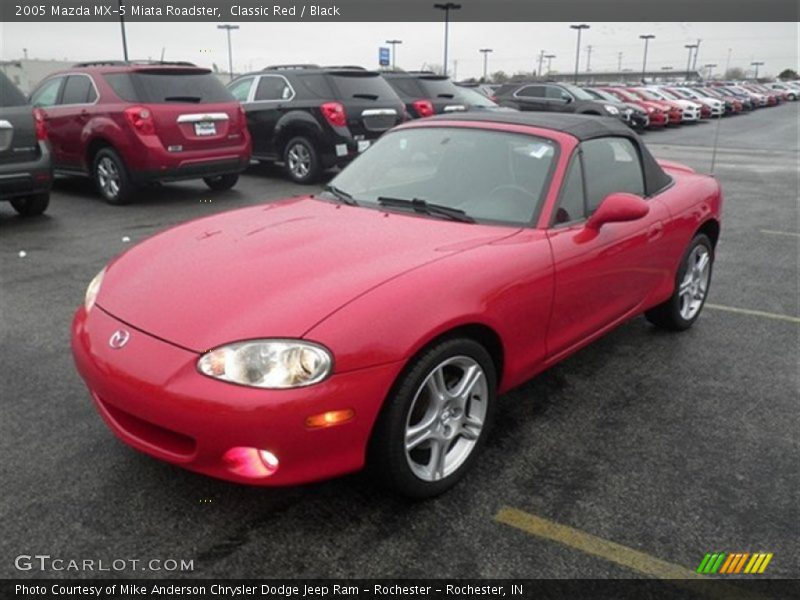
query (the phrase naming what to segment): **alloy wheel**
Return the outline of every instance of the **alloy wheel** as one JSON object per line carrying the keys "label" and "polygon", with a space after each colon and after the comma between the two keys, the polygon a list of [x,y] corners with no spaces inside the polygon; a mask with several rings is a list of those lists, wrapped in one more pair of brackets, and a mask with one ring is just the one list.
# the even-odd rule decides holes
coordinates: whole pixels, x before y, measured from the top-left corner
{"label": "alloy wheel", "polygon": [[701,309],[707,293],[710,276],[711,256],[709,251],[704,245],[698,245],[688,254],[684,277],[679,287],[680,309],[681,317],[687,321],[693,319]]}
{"label": "alloy wheel", "polygon": [[302,144],[295,144],[288,150],[288,165],[289,169],[294,176],[301,179],[307,177],[311,168],[311,155],[308,149]]}
{"label": "alloy wheel", "polygon": [[121,180],[119,171],[113,160],[107,157],[103,157],[99,162],[97,168],[97,174],[99,186],[105,195],[110,198],[116,197],[119,193],[121,185]]}

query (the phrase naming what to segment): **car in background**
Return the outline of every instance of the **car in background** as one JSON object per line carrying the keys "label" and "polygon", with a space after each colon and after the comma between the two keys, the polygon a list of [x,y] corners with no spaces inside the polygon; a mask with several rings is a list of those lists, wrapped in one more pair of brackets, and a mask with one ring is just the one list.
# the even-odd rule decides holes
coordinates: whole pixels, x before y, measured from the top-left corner
{"label": "car in background", "polygon": [[749,99],[745,102],[731,94],[725,92],[719,88],[707,86],[693,86],[692,89],[701,95],[706,97],[718,99],[724,102],[726,109],[726,114],[738,114],[752,109],[752,105]]}
{"label": "car in background", "polygon": [[381,134],[405,120],[403,102],[380,74],[357,66],[338,66],[324,67],[314,64],[287,64],[270,66],[262,70],[241,75],[227,85],[231,94],[243,104],[252,141],[254,159],[265,162],[282,164],[286,175],[295,183],[308,184],[316,182],[326,169],[343,166],[369,147]]}
{"label": "car in background", "polygon": [[675,95],[660,87],[654,86],[649,86],[646,88],[637,88],[641,90],[644,89],[648,93],[654,96],[658,99],[671,105],[677,105],[681,111],[682,123],[697,123],[701,118],[701,104],[697,102],[686,100]]}
{"label": "car in background", "polygon": [[463,86],[460,84],[456,84],[459,89],[459,97],[469,106],[470,110],[481,111],[510,111],[515,109],[507,107],[502,107],[492,100],[480,92],[474,86]]}
{"label": "car in background", "polygon": [[[71,346],[75,364],[103,421],[122,442],[159,460],[225,480],[257,486],[292,486],[369,468],[373,477],[403,496],[434,497],[452,487],[473,467],[489,437],[499,397],[641,313],[657,328],[687,331],[699,319],[710,287],[724,198],[718,181],[677,163],[657,162],[638,136],[618,120],[581,115],[508,112],[471,112],[410,121],[389,132],[338,174],[325,192],[256,205],[184,223],[150,238],[110,262],[91,282],[72,322]],[[675,352],[706,351],[701,339],[673,340]],[[209,230],[225,232],[207,242]]]}
{"label": "car in background", "polygon": [[235,185],[241,172],[249,165],[250,141],[242,109],[212,71],[186,62],[120,61],[79,63],[70,69],[48,75],[31,94],[31,103],[40,110],[46,122],[53,153],[53,162],[56,174],[87,175],[93,179],[100,194],[111,204],[123,204],[130,201],[138,184],[202,178],[211,190],[226,190]]}
{"label": "car in background", "polygon": [[668,117],[668,124],[675,125],[681,124],[683,120],[683,107],[676,102],[662,98],[645,88],[639,88],[629,87],[625,89],[630,93],[639,97],[644,100],[654,102],[658,102],[667,113]]}
{"label": "car in background", "polygon": [[800,89],[785,82],[773,82],[765,85],[771,89],[783,93],[786,99],[792,101],[796,101],[800,95]]}
{"label": "car in background", "polygon": [[748,82],[740,85],[740,87],[752,92],[765,95],[767,98],[767,106],[773,106],[777,105],[788,99],[785,96],[784,92],[769,88],[761,84]]}
{"label": "car in background", "polygon": [[465,88],[472,89],[483,95],[493,101],[496,101],[495,92],[498,86],[497,84],[492,84],[469,82],[453,82],[460,88]]}
{"label": "car in background", "polygon": [[702,95],[697,91],[687,87],[669,87],[668,89],[671,93],[686,99],[694,101],[702,105],[701,114],[704,118],[718,118],[723,116],[726,112],[724,100],[707,97]]}
{"label": "car in background", "polygon": [[9,201],[16,212],[22,216],[33,216],[43,214],[48,207],[53,176],[50,151],[45,123],[40,111],[33,109],[24,95],[4,73],[0,70],[0,201]]}
{"label": "car in background", "polygon": [[646,100],[640,96],[636,95],[621,87],[599,87],[594,89],[607,93],[625,103],[636,105],[647,111],[649,123],[648,128],[657,128],[666,127],[669,123],[669,107],[658,101]]}
{"label": "car in background", "polygon": [[714,87],[721,89],[721,92],[731,95],[741,100],[745,106],[748,102],[752,109],[766,107],[768,103],[768,99],[766,95],[750,91],[733,84],[719,84]]}
{"label": "car in background", "polygon": [[649,126],[650,122],[648,114],[648,110],[634,103],[624,102],[613,95],[601,89],[597,89],[588,87],[583,87],[582,89],[598,100],[617,106],[624,121],[627,125],[636,130],[644,130]]}
{"label": "car in background", "polygon": [[552,112],[582,114],[613,117],[624,121],[625,117],[619,105],[598,99],[576,85],[548,82],[519,82],[502,85],[495,93],[498,104],[516,109],[520,111]]}
{"label": "car in background", "polygon": [[439,114],[468,111],[470,107],[459,97],[459,88],[446,76],[440,75],[427,71],[390,71],[382,74],[385,79],[395,91],[405,105],[406,112],[412,119],[428,117]]}

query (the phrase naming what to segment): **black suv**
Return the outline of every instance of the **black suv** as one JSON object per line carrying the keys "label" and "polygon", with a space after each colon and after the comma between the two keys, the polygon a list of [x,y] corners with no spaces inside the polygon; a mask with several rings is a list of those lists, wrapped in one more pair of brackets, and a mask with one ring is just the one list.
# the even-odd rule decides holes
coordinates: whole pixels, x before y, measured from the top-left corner
{"label": "black suv", "polygon": [[0,73],[0,201],[10,201],[13,208],[22,216],[32,216],[41,214],[48,208],[52,176],[51,156],[44,119],[41,113],[31,107],[26,98],[1,70]]}
{"label": "black suv", "polygon": [[402,101],[379,73],[354,66],[330,67],[304,64],[270,66],[263,70],[242,75],[229,84],[228,88],[244,107],[252,140],[253,157],[259,161],[283,163],[288,176],[297,183],[311,183],[317,180],[324,169],[345,164],[367,148],[373,140],[405,119]]}
{"label": "black suv", "polygon": [[395,90],[405,104],[406,110],[411,118],[420,118],[450,112],[464,111],[470,109],[469,105],[462,96],[459,89],[448,77],[425,71],[416,72],[384,72],[384,77]]}
{"label": "black suv", "polygon": [[548,82],[504,84],[495,92],[496,102],[502,106],[507,106],[523,111],[567,112],[572,113],[616,117],[625,120],[623,115],[618,107],[607,102],[598,100],[582,89],[574,85]]}

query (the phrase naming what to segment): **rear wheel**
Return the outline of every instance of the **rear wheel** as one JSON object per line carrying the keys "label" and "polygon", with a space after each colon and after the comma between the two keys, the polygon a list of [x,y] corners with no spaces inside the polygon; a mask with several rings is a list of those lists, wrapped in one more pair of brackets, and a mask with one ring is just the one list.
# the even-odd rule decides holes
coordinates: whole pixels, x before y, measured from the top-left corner
{"label": "rear wheel", "polygon": [[37,216],[43,214],[46,210],[49,204],[50,196],[49,192],[46,192],[26,197],[12,199],[11,204],[17,213],[25,217]]}
{"label": "rear wheel", "polygon": [[202,179],[211,190],[220,191],[228,190],[234,187],[238,181],[239,175],[235,173],[231,174],[226,174],[214,177],[207,177]]}
{"label": "rear wheel", "polygon": [[102,148],[95,156],[93,163],[93,177],[98,191],[109,204],[116,205],[126,204],[130,201],[134,187],[130,179],[124,163],[119,155],[112,148]]}
{"label": "rear wheel", "polygon": [[290,140],[285,147],[283,159],[286,172],[289,177],[297,183],[306,184],[315,182],[321,174],[321,166],[319,154],[314,145],[308,138],[302,137],[295,137]]}
{"label": "rear wheel", "polygon": [[698,318],[706,300],[711,278],[713,263],[713,247],[709,238],[704,234],[699,234],[694,237],[685,253],[676,277],[675,290],[672,296],[664,303],[646,312],[646,317],[650,322],[659,327],[675,331],[681,331],[689,328]]}
{"label": "rear wheel", "polygon": [[423,498],[438,495],[456,484],[472,466],[488,434],[495,408],[496,376],[492,360],[485,348],[469,338],[454,338],[435,345],[414,360],[396,386],[378,420],[370,444],[370,466],[377,477],[390,488],[408,497]]}

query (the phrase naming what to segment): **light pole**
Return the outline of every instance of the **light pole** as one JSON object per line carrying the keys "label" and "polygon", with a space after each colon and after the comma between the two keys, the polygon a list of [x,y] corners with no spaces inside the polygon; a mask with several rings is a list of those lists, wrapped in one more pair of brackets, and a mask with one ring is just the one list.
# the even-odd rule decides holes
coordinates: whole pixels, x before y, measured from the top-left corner
{"label": "light pole", "polygon": [[692,53],[693,49],[697,48],[697,44],[687,44],[684,46],[688,51],[687,65],[686,69],[687,79],[689,78],[689,74],[691,67]]}
{"label": "light pole", "polygon": [[621,72],[622,70],[622,60],[623,54],[624,53],[620,52],[618,54],[618,71]]}
{"label": "light pole", "polygon": [[120,22],[123,51],[124,60],[127,62],[128,60],[128,52],[126,36],[126,31],[124,18],[122,8],[122,0],[118,0],[118,4],[120,17]]}
{"label": "light pole", "polygon": [[718,66],[717,64],[713,64],[709,63],[710,64],[705,64],[704,67],[709,70],[708,71],[706,77],[707,79],[711,79],[712,75],[713,69]]}
{"label": "light pole", "polygon": [[232,58],[231,31],[232,30],[238,30],[240,26],[236,25],[224,24],[216,26],[219,29],[226,30],[227,34],[228,51],[229,65],[229,77],[232,82],[234,77],[233,73]]}
{"label": "light pole", "polygon": [[545,50],[541,50],[539,57],[538,64],[538,70],[537,74],[540,79],[543,75],[543,62],[546,51]]}
{"label": "light pole", "polygon": [[478,51],[483,54],[483,83],[487,82],[488,64],[488,54],[493,52],[493,49],[489,48],[483,48]]}
{"label": "light pole", "polygon": [[557,57],[553,54],[548,54],[543,57],[548,59],[547,70],[548,76],[552,73],[551,64],[552,59]]}
{"label": "light pole", "polygon": [[755,67],[755,73],[754,78],[757,82],[758,76],[759,66],[763,66],[765,63],[762,61],[756,61],[749,63],[752,64],[750,65]]}
{"label": "light pole", "polygon": [[644,52],[642,72],[642,83],[644,83],[646,78],[646,65],[648,49],[649,41],[657,36],[650,34],[644,34],[639,36],[639,38],[644,40]]}
{"label": "light pole", "polygon": [[569,26],[572,29],[577,30],[577,46],[575,64],[574,81],[577,85],[578,82],[578,76],[579,64],[580,52],[581,36],[582,30],[591,28],[586,24],[574,24]]}
{"label": "light pole", "polygon": [[698,38],[696,43],[695,48],[694,58],[692,64],[692,70],[696,70],[697,65],[697,61],[699,52],[699,48],[702,40]]}
{"label": "light pole", "polygon": [[385,43],[392,46],[392,70],[395,70],[396,64],[396,46],[402,44],[402,40],[394,39],[390,40],[386,40]]}
{"label": "light pole", "polygon": [[436,3],[432,6],[436,9],[444,11],[445,15],[444,46],[443,73],[446,77],[448,68],[448,46],[449,24],[449,15],[451,10],[455,11],[461,9],[461,4],[450,2],[445,3]]}
{"label": "light pole", "polygon": [[591,71],[590,65],[592,50],[592,45],[588,45],[587,48],[587,54],[586,69],[587,73]]}

